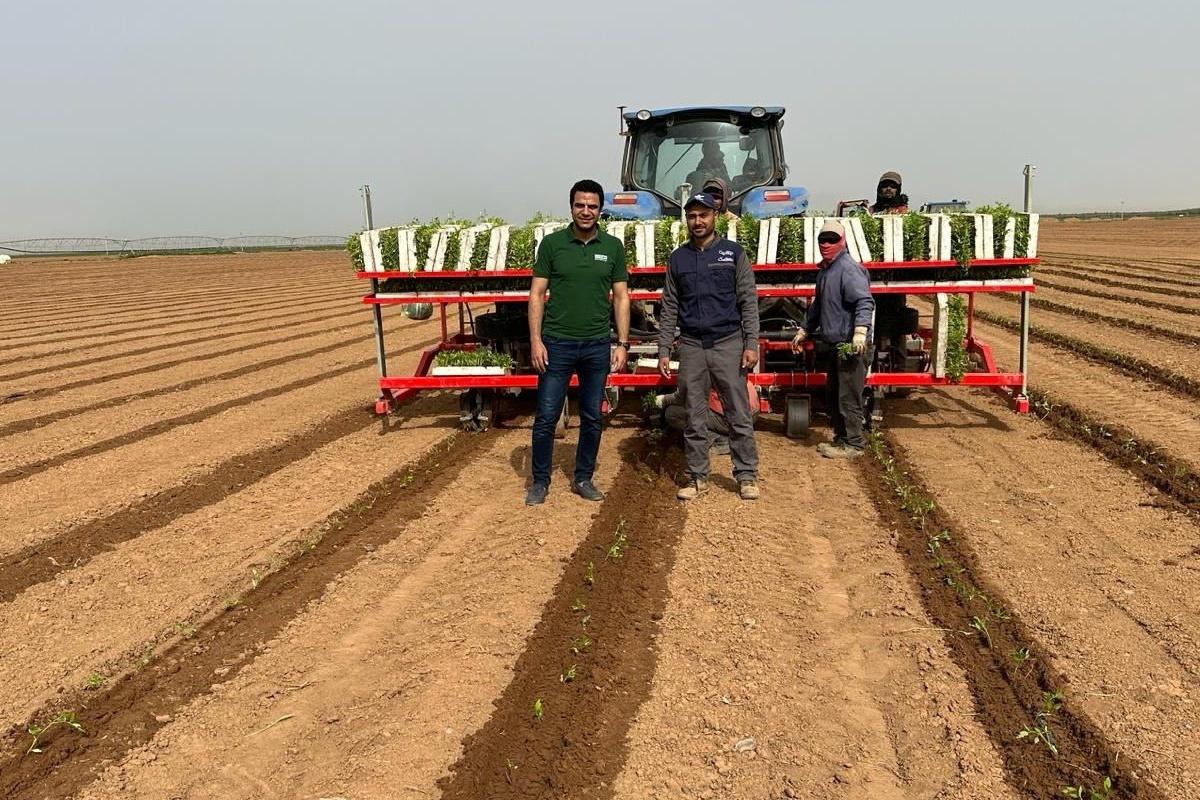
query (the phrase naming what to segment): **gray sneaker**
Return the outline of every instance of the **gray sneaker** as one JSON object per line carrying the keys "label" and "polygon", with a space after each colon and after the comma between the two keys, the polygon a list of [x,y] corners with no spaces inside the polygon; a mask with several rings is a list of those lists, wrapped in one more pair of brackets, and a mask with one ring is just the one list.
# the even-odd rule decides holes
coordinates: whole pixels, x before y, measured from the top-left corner
{"label": "gray sneaker", "polygon": [[570,488],[572,492],[589,501],[602,501],[605,495],[589,480],[576,483],[572,482]]}
{"label": "gray sneaker", "polygon": [[677,499],[682,500],[693,500],[705,494],[709,491],[709,484],[706,478],[692,478],[688,484],[677,491]]}
{"label": "gray sneaker", "polygon": [[534,483],[529,488],[525,497],[525,505],[530,506],[539,505],[545,502],[548,492],[548,485],[540,483]]}
{"label": "gray sneaker", "polygon": [[852,459],[860,457],[865,452],[861,449],[846,445],[835,447],[831,445],[825,449],[817,448],[823,457],[834,459]]}

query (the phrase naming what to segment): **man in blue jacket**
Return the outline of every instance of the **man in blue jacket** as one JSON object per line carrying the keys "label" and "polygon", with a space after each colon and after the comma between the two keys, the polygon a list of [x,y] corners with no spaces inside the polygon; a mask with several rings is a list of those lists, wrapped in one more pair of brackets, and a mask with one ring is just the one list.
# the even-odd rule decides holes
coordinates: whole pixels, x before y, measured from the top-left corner
{"label": "man in blue jacket", "polygon": [[[874,306],[867,270],[849,255],[846,248],[844,227],[837,219],[827,219],[818,236],[818,245],[822,258],[816,281],[816,293],[809,307],[804,325],[792,340],[792,350],[799,352],[802,342],[810,335],[817,335],[832,347],[831,366],[827,375],[826,393],[834,434],[833,442],[820,444],[817,451],[827,458],[855,458],[865,451],[863,397]],[[849,354],[843,355],[838,346],[848,345]]]}
{"label": "man in blue jacket", "polygon": [[741,499],[758,500],[757,469],[758,462],[745,375],[758,363],[758,302],[752,268],[741,246],[715,235],[717,200],[707,193],[694,194],[684,205],[690,240],[675,250],[668,259],[660,317],[659,370],[666,377],[670,377],[670,354],[678,327],[679,384],[688,418],[684,434],[687,465],[692,480],[676,494],[680,500],[692,500],[708,491],[710,439],[707,426],[710,388],[716,386],[729,428],[730,453]]}

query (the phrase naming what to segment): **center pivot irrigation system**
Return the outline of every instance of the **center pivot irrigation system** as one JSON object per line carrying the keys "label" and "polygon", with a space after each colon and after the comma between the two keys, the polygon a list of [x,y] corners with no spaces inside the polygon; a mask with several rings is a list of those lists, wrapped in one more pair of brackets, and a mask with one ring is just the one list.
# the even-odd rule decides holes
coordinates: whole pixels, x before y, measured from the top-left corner
{"label": "center pivot irrigation system", "polygon": [[[630,357],[626,371],[609,375],[605,411],[614,409],[622,391],[668,391],[676,382],[658,374],[656,309],[663,287],[665,255],[687,236],[681,220],[681,200],[708,177],[725,177],[731,185],[730,207],[742,218],[718,223],[718,234],[741,243],[753,261],[760,306],[760,360],[750,377],[759,387],[763,412],[783,412],[789,437],[806,434],[814,398],[820,401],[833,348],[809,339],[802,353],[792,353],[790,343],[812,297],[820,258],[815,239],[825,217],[807,215],[807,191],[787,186],[781,136],[783,108],[727,106],[622,113],[621,134],[625,139],[621,192],[605,194],[603,229],[624,242],[633,304]],[[882,421],[880,399],[887,394],[903,396],[920,387],[955,385],[991,387],[1005,394],[1017,412],[1028,412],[1026,381],[1029,332],[1029,295],[1036,289],[1028,272],[1037,261],[1038,216],[1029,212],[1032,167],[1026,167],[1025,213],[1001,205],[961,214],[854,215],[843,218],[849,252],[869,270],[876,307],[873,354],[866,382],[873,424]],[[361,279],[370,281],[371,291],[362,299],[373,311],[380,378],[376,413],[384,415],[422,390],[459,390],[462,423],[478,429],[494,419],[501,397],[536,388],[538,375],[531,368],[527,308],[534,255],[544,236],[567,225],[567,221],[538,219],[518,227],[499,221],[449,221],[375,229],[371,216],[369,187],[364,187],[365,229],[346,244]],[[424,351],[413,375],[393,376],[387,370],[382,313],[383,306],[438,308],[442,341]],[[974,300],[977,293],[1015,293],[1021,297],[1018,371],[1000,372],[989,347],[974,334]],[[932,324],[926,328],[906,299],[917,294],[932,300]],[[450,330],[448,306],[458,306],[457,330]],[[495,304],[495,310],[474,314],[471,304]]]}

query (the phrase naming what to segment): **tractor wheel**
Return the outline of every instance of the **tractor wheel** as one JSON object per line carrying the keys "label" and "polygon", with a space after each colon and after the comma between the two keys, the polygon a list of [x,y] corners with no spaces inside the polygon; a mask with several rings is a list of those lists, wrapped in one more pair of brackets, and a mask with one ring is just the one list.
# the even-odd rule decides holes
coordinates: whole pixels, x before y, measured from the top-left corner
{"label": "tractor wheel", "polygon": [[793,439],[801,439],[806,437],[809,431],[810,409],[810,399],[804,395],[789,395],[786,399],[784,419],[787,437]]}

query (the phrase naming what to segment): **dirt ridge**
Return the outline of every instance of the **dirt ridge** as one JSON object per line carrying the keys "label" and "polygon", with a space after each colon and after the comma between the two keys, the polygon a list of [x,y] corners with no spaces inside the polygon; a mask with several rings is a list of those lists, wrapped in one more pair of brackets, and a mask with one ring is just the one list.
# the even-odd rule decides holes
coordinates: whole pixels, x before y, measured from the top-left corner
{"label": "dirt ridge", "polygon": [[181,426],[194,424],[231,409],[250,405],[263,400],[284,395],[303,388],[365,368],[375,363],[375,358],[369,358],[267,388],[250,394],[238,396],[216,404],[161,420],[95,443],[0,472],[0,486],[16,482],[73,460],[99,454],[155,436]]}
{"label": "dirt ridge", "polygon": [[1166,799],[1156,787],[1133,776],[1145,776],[1145,768],[1113,748],[1095,723],[1070,701],[1067,678],[1052,668],[1046,651],[1014,612],[1000,589],[983,576],[968,533],[938,505],[920,476],[920,470],[893,436],[885,432],[872,439],[872,457],[863,459],[860,475],[882,518],[900,533],[896,543],[921,591],[922,603],[968,682],[979,711],[979,719],[1003,760],[1009,782],[1016,790],[1034,797],[1060,797],[1067,786],[1097,786],[1106,775],[1113,780],[1112,798]]}
{"label": "dirt ridge", "polygon": [[[612,785],[626,760],[626,736],[642,702],[649,696],[657,655],[654,635],[667,601],[667,579],[683,529],[684,510],[674,496],[673,473],[681,459],[678,449],[659,449],[639,435],[628,442],[618,475],[587,536],[574,553],[515,666],[513,679],[499,699],[488,722],[464,741],[463,754],[448,777],[439,782],[443,800],[500,800],[504,798],[612,797]],[[623,533],[629,537],[616,558],[610,550]],[[586,636],[590,644],[572,649]]]}
{"label": "dirt ridge", "polygon": [[67,697],[34,717],[37,721],[51,719],[65,704],[74,708],[86,734],[56,729],[42,737],[38,757],[23,757],[30,738],[21,731],[8,736],[0,762],[0,795],[10,800],[71,796],[89,783],[104,766],[149,740],[173,713],[253,663],[263,644],[272,638],[332,581],[352,568],[376,548],[404,534],[405,523],[421,516],[430,500],[483,453],[494,432],[476,434],[453,433],[419,459],[394,471],[316,527],[309,545],[268,575],[233,608],[208,620],[189,637],[179,638],[142,668],[120,679],[110,689]]}

